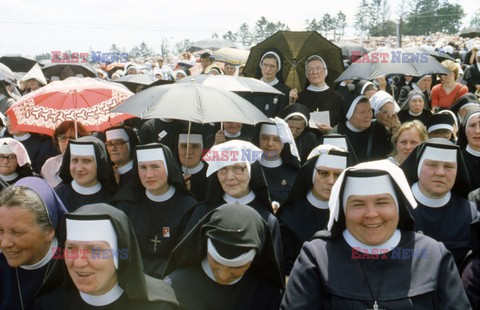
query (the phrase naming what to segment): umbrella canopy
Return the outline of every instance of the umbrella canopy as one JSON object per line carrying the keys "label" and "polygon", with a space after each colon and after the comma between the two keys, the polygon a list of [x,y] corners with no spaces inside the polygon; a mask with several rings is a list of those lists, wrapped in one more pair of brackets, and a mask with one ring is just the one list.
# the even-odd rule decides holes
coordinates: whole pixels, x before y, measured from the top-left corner
{"label": "umbrella canopy", "polygon": [[70,67],[73,71],[74,76],[80,77],[77,75],[82,75],[81,77],[96,77],[96,73],[94,68],[90,64],[86,63],[52,63],[45,65],[42,69],[45,77],[50,80],[52,76],[60,77],[62,70],[67,67]]}
{"label": "umbrella canopy", "polygon": [[14,72],[28,72],[37,62],[36,60],[17,54],[14,54],[10,55],[5,55],[1,57],[0,58],[0,63],[4,64],[8,67]]}
{"label": "umbrella canopy", "polygon": [[118,113],[126,113],[135,115],[141,118],[166,118],[184,120],[198,123],[223,122],[221,121],[237,122],[254,125],[260,122],[270,122],[266,116],[252,104],[238,95],[234,93],[193,83],[176,83],[174,84],[157,86],[149,88],[131,97],[112,111]]}
{"label": "umbrella canopy", "polygon": [[0,64],[0,80],[3,81],[4,81],[10,84],[15,84],[15,83],[17,79],[16,77],[10,68],[5,65],[1,63]]}
{"label": "umbrella canopy", "polygon": [[386,50],[370,52],[352,64],[337,78],[336,82],[347,80],[357,80],[361,79],[372,80],[376,78],[395,74],[417,76],[421,76],[427,74],[448,74],[448,70],[432,57],[424,53],[413,53],[403,49],[384,49]]}
{"label": "umbrella canopy", "polygon": [[253,78],[239,77],[235,76],[217,75],[210,75],[200,74],[202,75],[190,76],[186,77],[176,82],[177,83],[193,83],[200,84],[214,88],[235,92],[252,92],[269,93],[282,95],[284,94],[271,86],[262,81]]}
{"label": "umbrella canopy", "polygon": [[331,85],[336,78],[343,72],[344,68],[341,49],[315,31],[278,31],[278,32],[251,48],[244,72],[246,76],[255,77],[259,78],[261,73],[259,66],[261,58],[266,51],[274,49],[278,50],[283,56],[282,73],[285,84],[291,88],[304,89],[306,84],[305,63],[308,58],[312,55],[318,55],[323,58],[328,68],[328,75],[326,79],[327,84]]}
{"label": "umbrella canopy", "polygon": [[192,43],[190,49],[189,47],[189,51],[201,50],[202,49],[209,49],[213,50],[222,48],[227,47],[235,47],[235,43],[232,42],[228,40],[220,38],[208,38],[210,39],[205,39],[197,41]]}
{"label": "umbrella canopy", "polygon": [[365,54],[367,54],[369,51],[364,47],[360,44],[352,42],[342,41],[334,42],[334,44],[341,48],[343,59],[347,59],[353,62]]}
{"label": "umbrella canopy", "polygon": [[80,122],[90,131],[102,131],[124,120],[132,117],[132,115],[110,113],[111,110],[133,94],[121,85],[90,78],[70,78],[63,81],[55,81],[23,97],[9,108],[6,113],[10,119],[15,130],[47,134],[52,136],[57,125],[67,120],[76,120]]}
{"label": "umbrella canopy", "polygon": [[157,81],[158,80],[148,74],[136,74],[132,75],[129,75],[123,76],[113,81],[116,83],[119,83],[124,85],[131,91],[135,93],[136,93],[140,91],[145,88],[145,86],[149,85]]}
{"label": "umbrella canopy", "polygon": [[460,34],[460,37],[471,38],[473,38],[480,37],[480,26],[475,26],[477,27],[472,27],[464,29]]}
{"label": "umbrella canopy", "polygon": [[433,49],[429,49],[422,47],[412,46],[414,47],[406,47],[405,50],[415,53],[427,53],[438,61],[440,62],[444,60],[450,60],[455,61],[455,59],[449,55],[448,54],[436,51]]}
{"label": "umbrella canopy", "polygon": [[240,65],[245,64],[247,60],[249,55],[249,51],[234,48],[224,47],[226,48],[221,48],[213,52],[213,56],[217,62],[218,61],[227,62],[236,65]]}

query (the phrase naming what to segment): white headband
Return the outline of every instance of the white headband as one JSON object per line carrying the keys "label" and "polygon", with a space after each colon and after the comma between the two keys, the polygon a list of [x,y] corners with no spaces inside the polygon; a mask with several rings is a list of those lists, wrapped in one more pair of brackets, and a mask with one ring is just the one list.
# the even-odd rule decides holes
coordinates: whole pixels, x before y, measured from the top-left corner
{"label": "white headband", "polygon": [[291,118],[295,116],[297,116],[301,117],[304,121],[306,125],[307,128],[309,123],[309,121],[308,123],[307,117],[303,114],[299,112],[294,112],[292,113],[287,115],[284,119],[286,121],[287,121]]}
{"label": "white headband", "polygon": [[345,169],[347,166],[347,157],[345,156],[336,155],[328,154],[323,154],[318,157],[315,166],[316,167],[322,166],[335,169]]}
{"label": "white headband", "polygon": [[423,96],[419,94],[417,94],[413,95],[410,99],[409,102],[414,99],[418,99],[417,98],[424,100],[424,96]]}
{"label": "white headband", "polygon": [[0,146],[0,153],[5,154],[10,154],[15,152],[9,147],[9,146],[6,142]]}
{"label": "white headband", "polygon": [[104,241],[108,242],[112,251],[112,257],[114,262],[115,268],[118,269],[118,251],[117,236],[111,221],[107,219],[103,220],[80,220],[66,219],[66,224],[67,240],[76,241]]}
{"label": "white headband", "polygon": [[366,88],[370,85],[374,86],[375,88],[375,84],[371,83],[373,82],[367,81],[369,82],[366,82],[363,86],[361,90],[361,95],[363,95],[365,91]]}
{"label": "white headband", "polygon": [[239,163],[246,163],[249,174],[250,176],[251,169],[251,165],[256,161],[261,159],[263,152],[261,149],[249,142],[238,140],[231,140],[220,144],[214,145],[203,158],[208,164],[206,175],[208,177],[215,172],[225,167]]}
{"label": "white headband", "polygon": [[126,131],[122,128],[116,128],[118,129],[114,129],[105,131],[106,138],[106,142],[107,141],[118,139],[122,139],[125,141],[129,141],[129,137]]}
{"label": "white headband", "polygon": [[268,51],[270,52],[266,52],[262,57],[259,65],[261,69],[261,67],[262,63],[265,57],[265,56],[269,55],[273,55],[277,60],[277,67],[278,67],[277,71],[280,71],[282,66],[280,58],[280,56],[276,53],[272,51]]}
{"label": "white headband", "polygon": [[[190,134],[189,144],[200,144],[202,149],[203,147],[203,138],[201,134]],[[188,143],[188,134],[179,134],[178,143]]]}
{"label": "white headband", "polygon": [[149,148],[147,149],[138,149],[136,150],[137,158],[137,163],[145,162],[150,161],[154,161],[158,160],[163,161],[166,174],[168,177],[168,171],[167,162],[165,158],[164,153],[162,148]]}
{"label": "white headband", "polygon": [[362,99],[366,98],[365,96],[361,95],[355,98],[350,106],[348,111],[346,115],[346,118],[349,120],[352,116],[359,101]]}
{"label": "white headband", "polygon": [[69,143],[70,151],[71,155],[80,156],[92,156],[96,158],[94,146],[93,144],[81,144]]}
{"label": "white headband", "polygon": [[217,251],[210,238],[208,238],[207,245],[207,250],[208,252],[215,261],[225,266],[232,267],[239,267],[245,265],[253,260],[256,254],[256,250],[252,249],[245,253],[237,257],[232,259],[228,259],[221,256]]}
{"label": "white headband", "polygon": [[475,116],[480,117],[480,112],[476,112],[472,114],[468,117],[466,124],[466,126],[467,128],[470,121],[472,118],[473,117]]}
{"label": "white headband", "polygon": [[452,132],[453,132],[453,126],[449,124],[443,123],[439,123],[441,124],[436,124],[431,126],[427,128],[428,133],[430,133],[436,130],[442,129],[446,129]]}
{"label": "white headband", "polygon": [[308,63],[310,63],[312,61],[318,60],[322,62],[325,69],[325,78],[328,74],[328,69],[326,64],[323,58],[317,55],[311,55],[307,60],[305,64],[305,74],[307,75],[308,70],[307,69]]}
{"label": "white headband", "polygon": [[479,103],[473,102],[469,102],[464,104],[459,108],[462,109],[469,107],[476,107],[480,106]]}
{"label": "white headband", "polygon": [[323,140],[323,144],[328,144],[332,145],[348,150],[348,146],[346,140],[346,138],[342,136],[338,136],[340,137],[325,137]]}
{"label": "white headband", "polygon": [[430,146],[426,146],[418,165],[417,172],[418,177],[420,177],[421,168],[422,168],[424,160],[428,159],[429,160],[439,161],[444,162],[452,162],[456,163],[457,161],[457,151],[456,149],[452,149],[438,148]]}
{"label": "white headband", "polygon": [[390,178],[388,175],[379,175],[381,176],[363,177],[356,177],[348,176],[345,181],[346,183],[344,188],[342,200],[343,202],[343,209],[345,213],[348,198],[353,195],[366,196],[364,195],[390,194],[393,198],[395,202],[397,210],[397,212],[399,207],[398,204],[397,196]]}
{"label": "white headband", "polygon": [[264,134],[271,135],[279,136],[279,133],[276,125],[266,124],[262,124],[260,132],[260,134]]}

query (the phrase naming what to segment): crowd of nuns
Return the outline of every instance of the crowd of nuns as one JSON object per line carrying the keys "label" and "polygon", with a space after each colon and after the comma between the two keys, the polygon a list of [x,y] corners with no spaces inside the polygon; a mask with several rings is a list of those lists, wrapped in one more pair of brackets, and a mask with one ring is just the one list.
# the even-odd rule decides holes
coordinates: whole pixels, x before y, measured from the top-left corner
{"label": "crowd of nuns", "polygon": [[[304,66],[308,82],[305,90],[290,89],[282,82],[282,55],[275,49],[265,51],[257,69],[259,79],[281,91],[283,95],[249,94],[246,98],[272,120],[255,126],[232,122],[198,125],[170,119],[128,120],[103,132],[89,133],[80,122],[66,121],[58,126],[51,141],[33,133],[14,131],[7,120],[2,120],[8,131],[0,141],[0,274],[0,309],[407,309],[480,309],[480,105],[477,97],[458,81],[458,66],[449,60],[441,63],[450,73],[438,76],[403,77],[394,87],[384,78],[342,82],[335,90],[327,85],[328,67],[319,55],[311,55]],[[310,117],[323,111],[324,121],[312,124]],[[472,66],[480,67],[480,53]]]}

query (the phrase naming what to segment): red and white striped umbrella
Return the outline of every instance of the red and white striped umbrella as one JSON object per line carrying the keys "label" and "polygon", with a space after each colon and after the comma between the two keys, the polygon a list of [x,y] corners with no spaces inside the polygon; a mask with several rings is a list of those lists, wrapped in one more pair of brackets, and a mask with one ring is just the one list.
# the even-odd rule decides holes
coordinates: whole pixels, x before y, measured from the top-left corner
{"label": "red and white striped umbrella", "polygon": [[53,135],[55,128],[64,121],[73,120],[80,122],[90,131],[102,131],[118,123],[135,116],[124,113],[111,113],[110,111],[134,94],[121,85],[91,78],[70,78],[62,81],[56,81],[22,97],[5,112],[10,120],[12,128],[18,131],[32,132]]}

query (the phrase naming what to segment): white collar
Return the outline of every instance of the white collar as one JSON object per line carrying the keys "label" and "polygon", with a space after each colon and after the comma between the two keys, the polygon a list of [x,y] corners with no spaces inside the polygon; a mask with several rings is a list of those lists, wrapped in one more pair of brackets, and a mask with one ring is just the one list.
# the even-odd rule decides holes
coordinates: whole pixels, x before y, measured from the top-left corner
{"label": "white collar", "polygon": [[[197,173],[201,171],[203,169],[204,165],[204,164],[201,160],[198,165],[192,168],[188,168],[188,174],[192,175]],[[186,167],[182,165],[181,170],[182,168],[182,170],[184,174],[187,170],[187,168]]]}
{"label": "white collar", "polygon": [[225,137],[232,138],[236,138],[240,136],[241,134],[241,130],[239,131],[235,134],[232,134],[228,133],[225,129],[224,132]]}
{"label": "white collar", "polygon": [[262,81],[267,84],[271,86],[272,86],[276,85],[279,81],[276,77],[270,82],[268,82],[264,81],[263,77],[262,76],[261,81]]}
{"label": "white collar", "polygon": [[[201,264],[202,268],[206,275],[216,283],[220,285],[224,285],[217,282],[214,276],[210,266],[208,262],[208,258],[206,257],[202,260]],[[241,279],[243,276],[229,283],[228,284],[228,285],[232,285],[238,283]]]}
{"label": "white collar", "polygon": [[84,187],[80,185],[74,180],[72,180],[71,184],[74,191],[82,195],[91,195],[95,194],[101,190],[102,188],[102,184],[99,182],[97,182],[94,186],[90,187]]}
{"label": "white collar", "polygon": [[423,112],[423,110],[418,113],[414,113],[409,110],[408,109],[408,113],[412,116],[420,116]]}
{"label": "white collar", "polygon": [[113,288],[111,290],[104,294],[99,296],[96,296],[84,293],[80,291],[80,295],[83,301],[90,305],[99,307],[108,305],[120,298],[124,291],[118,284],[118,281]]}
{"label": "white collar", "polygon": [[346,229],[343,232],[343,236],[345,240],[350,246],[351,248],[356,249],[361,249],[357,251],[363,253],[366,249],[369,254],[377,255],[387,253],[394,249],[399,243],[401,238],[401,233],[399,229],[396,229],[393,234],[388,240],[383,243],[379,245],[373,245],[375,246],[365,244],[359,241]]}
{"label": "white collar", "polygon": [[262,157],[259,161],[262,166],[269,168],[275,168],[281,166],[283,162],[282,158],[279,158],[275,160],[267,160],[263,158]]}
{"label": "white collar", "polygon": [[234,203],[239,204],[246,205],[253,201],[255,199],[255,195],[253,191],[250,191],[248,194],[240,198],[236,198],[226,193],[224,193],[223,198],[225,202],[230,203]]}
{"label": "white collar", "polygon": [[325,82],[324,85],[320,87],[314,86],[315,85],[310,85],[307,87],[307,91],[308,90],[315,92],[319,92],[324,91],[329,89],[329,87]]}
{"label": "white collar", "polygon": [[471,148],[470,145],[467,144],[466,149],[467,152],[476,157],[480,157],[480,151],[477,151]]}
{"label": "white collar", "polygon": [[133,160],[130,161],[124,165],[118,168],[117,167],[117,172],[122,175],[123,174],[124,174],[130,171],[133,167]]}
{"label": "white collar", "polygon": [[4,181],[8,182],[13,180],[18,177],[18,173],[16,172],[14,172],[8,175],[4,175],[0,174],[0,176]]}
{"label": "white collar", "polygon": [[347,128],[354,132],[358,132],[356,133],[361,132],[365,130],[362,130],[358,129],[351,124],[349,120],[347,120],[346,123]]}
{"label": "white collar", "polygon": [[171,185],[169,185],[169,189],[163,194],[159,195],[155,195],[146,190],[146,194],[147,198],[155,202],[162,202],[166,201],[172,197],[175,193],[175,187]]}
{"label": "white collar", "polygon": [[27,133],[21,136],[13,135],[13,138],[18,141],[22,142],[28,140],[31,136],[31,134],[29,133]]}
{"label": "white collar", "polygon": [[306,197],[309,202],[315,207],[319,209],[328,210],[329,208],[328,203],[328,199],[327,201],[323,201],[316,198],[313,194],[312,190],[310,190],[307,195]]}
{"label": "white collar", "polygon": [[58,247],[58,241],[56,237],[53,237],[49,248],[47,252],[43,258],[39,261],[31,265],[23,265],[19,267],[26,270],[35,270],[41,268],[47,264],[49,263],[49,262],[52,258],[54,254],[54,253]]}
{"label": "white collar", "polygon": [[445,206],[449,201],[451,197],[451,193],[450,191],[441,198],[435,199],[437,198],[432,198],[428,197],[421,192],[418,185],[418,182],[412,185],[412,192],[416,200],[423,205],[433,208],[437,208]]}

